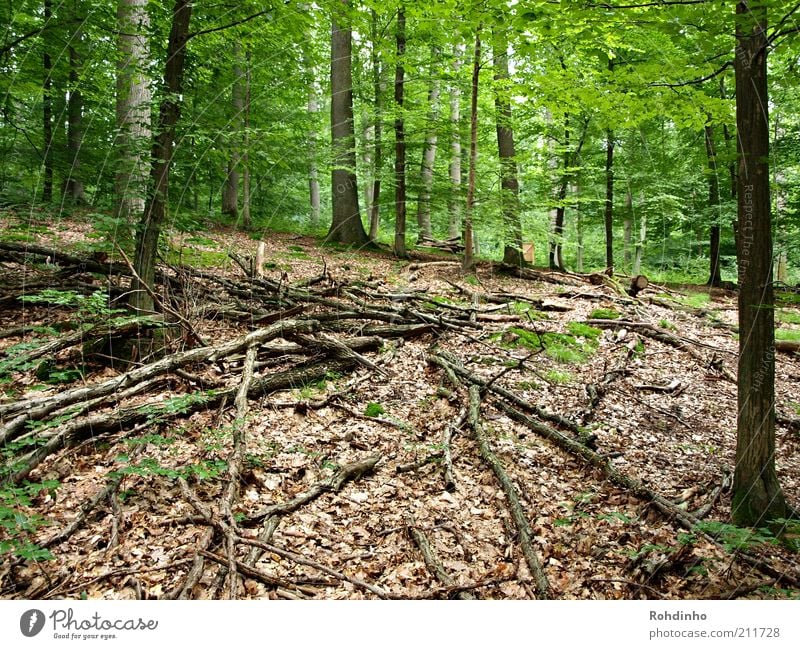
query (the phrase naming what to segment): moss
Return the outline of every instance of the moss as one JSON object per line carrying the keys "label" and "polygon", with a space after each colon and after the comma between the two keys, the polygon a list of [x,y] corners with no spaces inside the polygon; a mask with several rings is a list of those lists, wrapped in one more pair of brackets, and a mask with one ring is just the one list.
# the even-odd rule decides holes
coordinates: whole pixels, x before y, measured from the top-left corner
{"label": "moss", "polygon": [[621,316],[621,314],[615,310],[610,308],[599,308],[592,311],[590,315],[590,319],[619,319]]}

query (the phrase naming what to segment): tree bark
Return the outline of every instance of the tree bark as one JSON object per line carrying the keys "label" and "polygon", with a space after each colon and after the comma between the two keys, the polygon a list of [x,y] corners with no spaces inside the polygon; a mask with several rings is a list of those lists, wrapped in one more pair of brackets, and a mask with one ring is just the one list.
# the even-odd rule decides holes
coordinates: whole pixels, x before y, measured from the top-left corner
{"label": "tree bark", "polygon": [[146,70],[149,56],[148,35],[150,20],[147,8],[147,0],[119,0],[117,14],[119,32],[118,39],[119,58],[117,72],[116,118],[117,122],[119,158],[115,182],[115,215],[132,226],[143,213],[148,181],[147,154],[151,136],[151,92]]}
{"label": "tree bark", "polygon": [[[45,203],[52,201],[53,179],[53,129],[52,106],[52,63],[48,46],[48,38],[43,30],[42,34],[43,48],[43,121],[43,144],[44,150],[43,189],[42,198]],[[44,20],[47,25],[52,20],[52,0],[44,0]]]}
{"label": "tree bark", "polygon": [[[83,137],[83,126],[82,122],[83,104],[82,93],[80,89],[80,81],[81,55],[79,51],[83,35],[83,23],[79,22],[69,41],[68,49],[69,67],[69,94],[67,106],[67,157],[70,166],[64,184],[64,198],[76,204],[81,204],[86,202],[84,187],[81,176],[81,165],[80,156]],[[72,10],[74,19],[79,20],[80,9],[79,0],[73,0]]]}
{"label": "tree bark", "polygon": [[159,236],[166,216],[170,166],[172,159],[176,125],[180,116],[180,97],[182,92],[186,46],[192,9],[192,0],[176,0],[173,10],[172,22],[168,43],[163,85],[165,93],[160,105],[157,135],[153,143],[151,157],[151,173],[152,193],[146,202],[144,212],[137,231],[134,267],[141,281],[133,279],[129,304],[136,310],[152,311],[154,307],[153,300],[141,284],[153,287],[155,272],[155,260]]}
{"label": "tree bark", "polygon": [[631,274],[635,276],[640,274],[644,247],[646,241],[647,227],[647,216],[645,211],[641,211],[639,219],[639,223],[640,227],[638,240],[635,246],[633,266],[631,272]]}
{"label": "tree bark", "polygon": [[234,41],[232,48],[233,67],[232,65],[233,80],[231,96],[231,103],[233,115],[229,123],[231,132],[230,138],[231,142],[226,181],[223,190],[222,213],[230,217],[236,222],[238,218],[239,172],[240,161],[239,140],[241,133],[240,125],[242,121],[244,109],[243,74],[240,61],[241,55],[241,49],[238,41]]}
{"label": "tree bark", "polygon": [[477,152],[478,99],[481,46],[480,34],[481,26],[476,31],[474,50],[471,90],[470,127],[470,148],[466,206],[464,222],[464,256],[461,270],[466,273],[474,273],[476,266],[474,256],[474,250],[475,240],[473,234],[473,227],[472,218],[475,196],[475,191]]}
{"label": "tree bark", "polygon": [[241,164],[242,168],[242,219],[243,227],[248,230],[252,228],[251,207],[250,175],[249,156],[249,139],[251,96],[251,57],[249,47],[245,55],[244,103],[244,111]]}
{"label": "tree bark", "polygon": [[332,17],[331,46],[331,130],[333,167],[332,172],[332,222],[325,241],[359,245],[367,244],[368,240],[360,216],[357,181],[355,172],[356,162],[353,101],[352,64],[352,38],[347,13],[350,9],[349,0],[340,0],[341,10],[335,9]]}
{"label": "tree bark", "polygon": [[394,252],[396,256],[403,258],[407,256],[405,235],[406,223],[406,150],[404,117],[403,113],[404,95],[404,59],[406,43],[405,38],[406,21],[404,8],[401,4],[397,17],[396,36],[396,50],[397,60],[395,74],[395,101],[397,113],[395,120],[395,229]]}
{"label": "tree bark", "polygon": [[375,109],[373,133],[374,140],[373,173],[373,180],[371,196],[371,202],[369,206],[369,238],[372,242],[377,240],[380,222],[379,215],[381,180],[383,161],[382,130],[383,114],[383,92],[384,88],[382,67],[377,44],[379,39],[378,30],[378,21],[377,12],[373,9],[371,13],[371,38],[372,42],[371,61],[373,78],[374,100]]}
{"label": "tree bark", "polygon": [[632,261],[631,246],[633,222],[633,216],[632,195],[629,187],[626,192],[625,203],[625,213],[623,221],[623,265],[626,270],[630,270]]}
{"label": "tree bark", "polygon": [[319,226],[321,213],[319,172],[317,160],[317,153],[319,136],[317,115],[320,109],[316,79],[310,60],[306,56],[306,65],[309,78],[307,104],[307,109],[311,123],[308,135],[309,141],[309,189],[310,221],[312,228],[316,230]]}
{"label": "tree bark", "polygon": [[[430,82],[428,97],[428,112],[427,121],[428,125],[420,171],[420,190],[417,208],[418,240],[432,239],[431,212],[430,202],[433,182],[434,168],[438,137],[436,122],[438,118],[438,106],[440,90],[440,80],[434,77]],[[436,73],[432,63],[430,72],[432,76]]]}
{"label": "tree bark", "polygon": [[501,200],[504,228],[504,244],[503,263],[520,266],[523,264],[522,253],[522,230],[519,203],[519,187],[514,137],[512,122],[512,107],[507,86],[509,77],[508,45],[505,33],[501,29],[493,31],[493,58],[495,89],[496,127],[501,174]]}
{"label": "tree bark", "polygon": [[614,181],[613,165],[614,153],[614,133],[609,129],[606,134],[607,143],[606,146],[606,162],[605,166],[606,192],[604,212],[605,237],[606,249],[606,269],[609,274],[613,274],[614,261],[613,258],[613,203]]}
{"label": "tree bark", "polygon": [[710,237],[710,274],[708,285],[715,287],[719,287],[721,283],[720,266],[720,226],[718,218],[720,199],[718,172],[716,153],[713,137],[713,129],[710,123],[706,123],[704,131],[705,135],[705,143],[708,165],[708,182],[709,196],[708,203],[711,214]]}
{"label": "tree bark", "polygon": [[764,4],[741,0],[736,5],[736,32],[737,44],[735,60],[737,129],[738,135],[738,214],[739,318],[740,344],[738,374],[738,415],[736,461],[732,499],[732,519],[736,525],[756,526],[777,518],[786,517],[789,512],[775,470],[775,424],[774,383],[775,361],[774,328],[774,300],[772,280],[772,242],[769,179],[769,141],[767,63],[767,10]]}
{"label": "tree bark", "polygon": [[461,157],[462,153],[460,116],[461,88],[458,77],[462,62],[464,51],[461,44],[456,44],[453,70],[454,78],[450,90],[450,116],[451,138],[451,151],[449,173],[451,189],[448,208],[448,239],[453,240],[461,235],[462,198],[461,193]]}

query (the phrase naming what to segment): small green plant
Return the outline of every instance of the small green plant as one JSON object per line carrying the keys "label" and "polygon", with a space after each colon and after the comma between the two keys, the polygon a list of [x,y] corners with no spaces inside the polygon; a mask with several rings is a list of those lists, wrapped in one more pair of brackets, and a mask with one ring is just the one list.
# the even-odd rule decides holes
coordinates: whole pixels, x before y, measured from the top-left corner
{"label": "small green plant", "polygon": [[570,372],[552,369],[544,372],[545,379],[552,384],[557,385],[566,385],[571,383],[574,381],[574,377]]}
{"label": "small green plant", "polygon": [[372,417],[374,418],[386,413],[385,410],[381,404],[374,402],[369,402],[366,407],[364,413],[368,417]]}
{"label": "small green plant", "polygon": [[674,324],[673,324],[669,321],[665,319],[661,319],[659,322],[659,326],[664,329],[671,330],[675,330],[677,329]]}
{"label": "small green plant", "polygon": [[39,528],[48,524],[44,518],[35,514],[26,514],[21,508],[31,508],[33,498],[44,490],[54,493],[56,489],[60,486],[58,481],[47,480],[40,483],[27,483],[19,487],[4,486],[0,487],[0,527],[3,531],[4,540],[0,540],[0,555],[10,553],[27,560],[48,560],[54,558],[48,550],[37,545],[30,540],[31,535]]}
{"label": "small green plant", "polygon": [[597,338],[602,334],[602,330],[579,322],[571,322],[567,324],[567,329],[570,334],[576,337],[582,337],[593,340]]}
{"label": "small green plant", "polygon": [[617,311],[610,308],[597,308],[592,311],[590,315],[590,319],[603,319],[607,320],[612,319],[619,319],[622,315]]}
{"label": "small green plant", "polygon": [[727,552],[732,552],[749,549],[759,545],[768,544],[774,544],[779,542],[768,528],[751,529],[738,527],[732,524],[715,521],[702,521],[695,526],[699,531],[704,532],[714,537],[722,543]]}
{"label": "small green plant", "polygon": [[475,275],[471,274],[464,277],[464,281],[469,284],[475,286],[479,286],[479,281],[478,279]]}

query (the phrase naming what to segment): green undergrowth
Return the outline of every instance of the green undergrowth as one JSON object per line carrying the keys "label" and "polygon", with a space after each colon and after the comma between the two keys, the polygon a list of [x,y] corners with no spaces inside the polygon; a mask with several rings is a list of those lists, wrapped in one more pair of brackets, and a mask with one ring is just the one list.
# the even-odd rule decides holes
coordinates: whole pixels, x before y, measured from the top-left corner
{"label": "green undergrowth", "polygon": [[561,363],[579,363],[584,361],[597,351],[599,337],[602,331],[578,322],[572,322],[567,325],[568,334],[549,332],[539,333],[519,327],[511,327],[503,333],[494,334],[492,338],[505,348],[517,348],[522,347],[533,351],[542,350],[550,358]]}
{"label": "green undergrowth", "polygon": [[590,319],[603,319],[607,320],[614,319],[619,319],[622,315],[617,311],[610,308],[597,308],[592,311],[590,315]]}

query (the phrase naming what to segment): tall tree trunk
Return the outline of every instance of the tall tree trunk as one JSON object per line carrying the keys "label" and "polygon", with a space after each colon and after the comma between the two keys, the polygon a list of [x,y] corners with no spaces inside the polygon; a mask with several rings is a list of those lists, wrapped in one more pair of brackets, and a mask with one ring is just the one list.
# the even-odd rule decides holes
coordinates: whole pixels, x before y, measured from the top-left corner
{"label": "tall tree trunk", "polygon": [[[639,218],[639,236],[636,245],[635,245],[634,258],[631,274],[635,276],[640,274],[647,233],[647,216],[645,211],[641,211]],[[633,209],[632,196],[631,198],[631,209]]]}
{"label": "tall tree trunk", "polygon": [[240,61],[241,55],[241,49],[238,41],[234,39],[232,50],[233,63],[232,72],[234,77],[232,86],[231,101],[233,116],[229,123],[232,132],[229,138],[231,142],[226,181],[223,190],[222,213],[231,217],[235,223],[238,219],[239,174],[240,158],[239,146],[242,129],[238,126],[242,123],[244,105],[243,96],[243,74]]}
{"label": "tall tree trunk", "polygon": [[736,461],[732,500],[732,520],[739,526],[756,526],[777,518],[787,517],[788,509],[775,471],[775,419],[774,388],[775,355],[774,338],[774,300],[772,278],[772,239],[769,182],[769,138],[767,68],[767,10],[764,4],[741,0],[736,5],[736,30],[737,44],[735,60],[737,129],[739,146],[738,185],[738,212],[739,318],[738,415]]}
{"label": "tall tree trunk", "polygon": [[708,285],[715,287],[719,287],[721,283],[720,260],[720,234],[719,211],[720,197],[717,159],[713,136],[713,129],[710,123],[707,123],[704,128],[708,168],[708,185],[709,193],[708,204],[711,215],[710,236],[710,274]]}
{"label": "tall tree trunk", "polygon": [[[576,270],[579,274],[584,272],[584,239],[583,220],[580,205],[577,201],[576,197],[576,202],[575,208],[576,214]],[[579,181],[576,181],[575,192],[577,198],[580,196],[580,188]]]}
{"label": "tall tree trunk", "polygon": [[331,176],[332,210],[332,221],[326,240],[350,244],[363,245],[369,241],[360,216],[356,169],[356,159],[353,102],[352,61],[352,41],[348,15],[350,0],[340,0],[342,11],[333,10],[331,38],[331,131],[333,167]]}
{"label": "tall tree trunk", "polygon": [[614,182],[613,162],[614,158],[614,133],[609,129],[606,134],[607,143],[606,146],[606,162],[605,167],[606,189],[604,213],[606,253],[606,271],[609,275],[613,274],[614,261],[613,258],[613,204]]}
{"label": "tall tree trunk", "polygon": [[375,114],[374,119],[374,136],[373,179],[371,201],[369,208],[369,238],[372,242],[377,240],[379,229],[379,213],[382,168],[383,164],[382,129],[383,115],[383,91],[384,87],[382,67],[377,45],[379,41],[377,12],[372,8],[371,13],[371,38],[372,44],[371,59],[373,82]]}
{"label": "tall tree trunk", "polygon": [[119,55],[116,84],[116,113],[119,157],[115,183],[115,213],[117,217],[132,225],[141,217],[144,209],[148,178],[147,154],[151,139],[151,91],[146,71],[149,57],[148,34],[150,23],[146,0],[119,0],[117,14],[119,32],[118,39]]}
{"label": "tall tree trunk", "polygon": [[244,113],[242,145],[242,155],[241,159],[242,167],[242,219],[243,227],[248,230],[252,228],[251,207],[250,175],[249,156],[249,139],[251,96],[251,55],[248,47],[245,56],[244,104]]}
{"label": "tall tree trunk", "polygon": [[319,227],[320,219],[320,191],[319,172],[317,160],[319,135],[317,115],[320,109],[316,78],[310,59],[306,58],[307,72],[309,76],[307,104],[307,109],[311,125],[308,135],[309,147],[309,184],[310,218],[311,227],[315,230]]}
{"label": "tall tree trunk", "polygon": [[501,173],[501,200],[504,228],[504,243],[503,262],[520,267],[523,263],[522,252],[522,232],[519,201],[519,187],[512,117],[511,103],[507,86],[509,77],[508,46],[505,33],[502,28],[493,31],[493,59],[495,90],[496,130]]}
{"label": "tall tree trunk", "polygon": [[407,256],[405,235],[406,225],[406,152],[404,116],[404,61],[406,42],[406,22],[404,6],[401,5],[397,15],[396,36],[396,53],[397,57],[394,92],[397,115],[395,121],[395,229],[394,252],[396,256],[403,258]]}
{"label": "tall tree trunk", "polygon": [[471,273],[475,271],[476,267],[474,256],[474,244],[472,215],[474,206],[477,156],[478,98],[481,50],[480,29],[480,25],[476,31],[472,73],[470,115],[470,143],[466,206],[464,222],[464,256],[461,270],[466,273]]}
{"label": "tall tree trunk", "polygon": [[[69,96],[67,106],[67,156],[70,166],[64,185],[64,198],[76,204],[85,203],[85,193],[81,175],[81,165],[80,156],[83,137],[83,125],[82,121],[83,103],[82,93],[80,89],[80,78],[81,56],[79,52],[83,34],[83,23],[79,22],[69,41],[68,49],[69,65]],[[81,18],[79,0],[73,0],[72,9],[73,18],[77,20]]]}
{"label": "tall tree trunk", "polygon": [[461,139],[460,109],[461,97],[461,87],[458,79],[464,53],[461,44],[457,44],[454,49],[453,80],[450,89],[450,117],[451,137],[449,173],[451,189],[448,204],[448,238],[452,240],[461,235],[461,219],[462,207],[461,184],[461,158],[462,154]]}
{"label": "tall tree trunk", "polygon": [[[438,118],[438,106],[440,90],[440,80],[435,77],[431,79],[428,94],[428,112],[427,119],[428,125],[420,171],[420,191],[418,199],[417,212],[418,233],[419,239],[432,238],[431,209],[430,205],[436,152],[438,139],[436,122]],[[432,63],[430,72],[432,76],[436,73]]]}
{"label": "tall tree trunk", "polygon": [[631,269],[632,258],[631,249],[633,218],[633,212],[632,195],[629,187],[626,192],[625,203],[625,212],[623,220],[623,265],[627,272]]}
{"label": "tall tree trunk", "polygon": [[166,217],[170,165],[172,161],[176,126],[180,116],[180,98],[183,88],[184,63],[192,9],[192,0],[176,0],[173,10],[171,27],[168,43],[163,83],[164,91],[160,107],[157,134],[153,143],[151,157],[151,173],[152,193],[148,196],[142,218],[137,231],[134,267],[141,281],[134,279],[129,303],[134,309],[147,312],[153,310],[154,302],[142,285],[153,286],[155,274],[155,260],[159,236]]}
{"label": "tall tree trunk", "polygon": [[[43,134],[44,166],[43,189],[42,198],[45,203],[52,201],[53,179],[53,129],[52,106],[52,64],[48,46],[48,37],[44,31],[42,32],[43,50]],[[52,0],[44,0],[44,20],[46,25],[50,23],[52,16]]]}
{"label": "tall tree trunk", "polygon": [[556,195],[556,205],[553,226],[553,239],[550,246],[549,261],[549,268],[556,270],[565,270],[562,253],[563,243],[565,213],[566,209],[565,205],[569,180],[569,169],[571,160],[570,149],[569,115],[565,113],[564,148],[562,160],[563,168]]}

